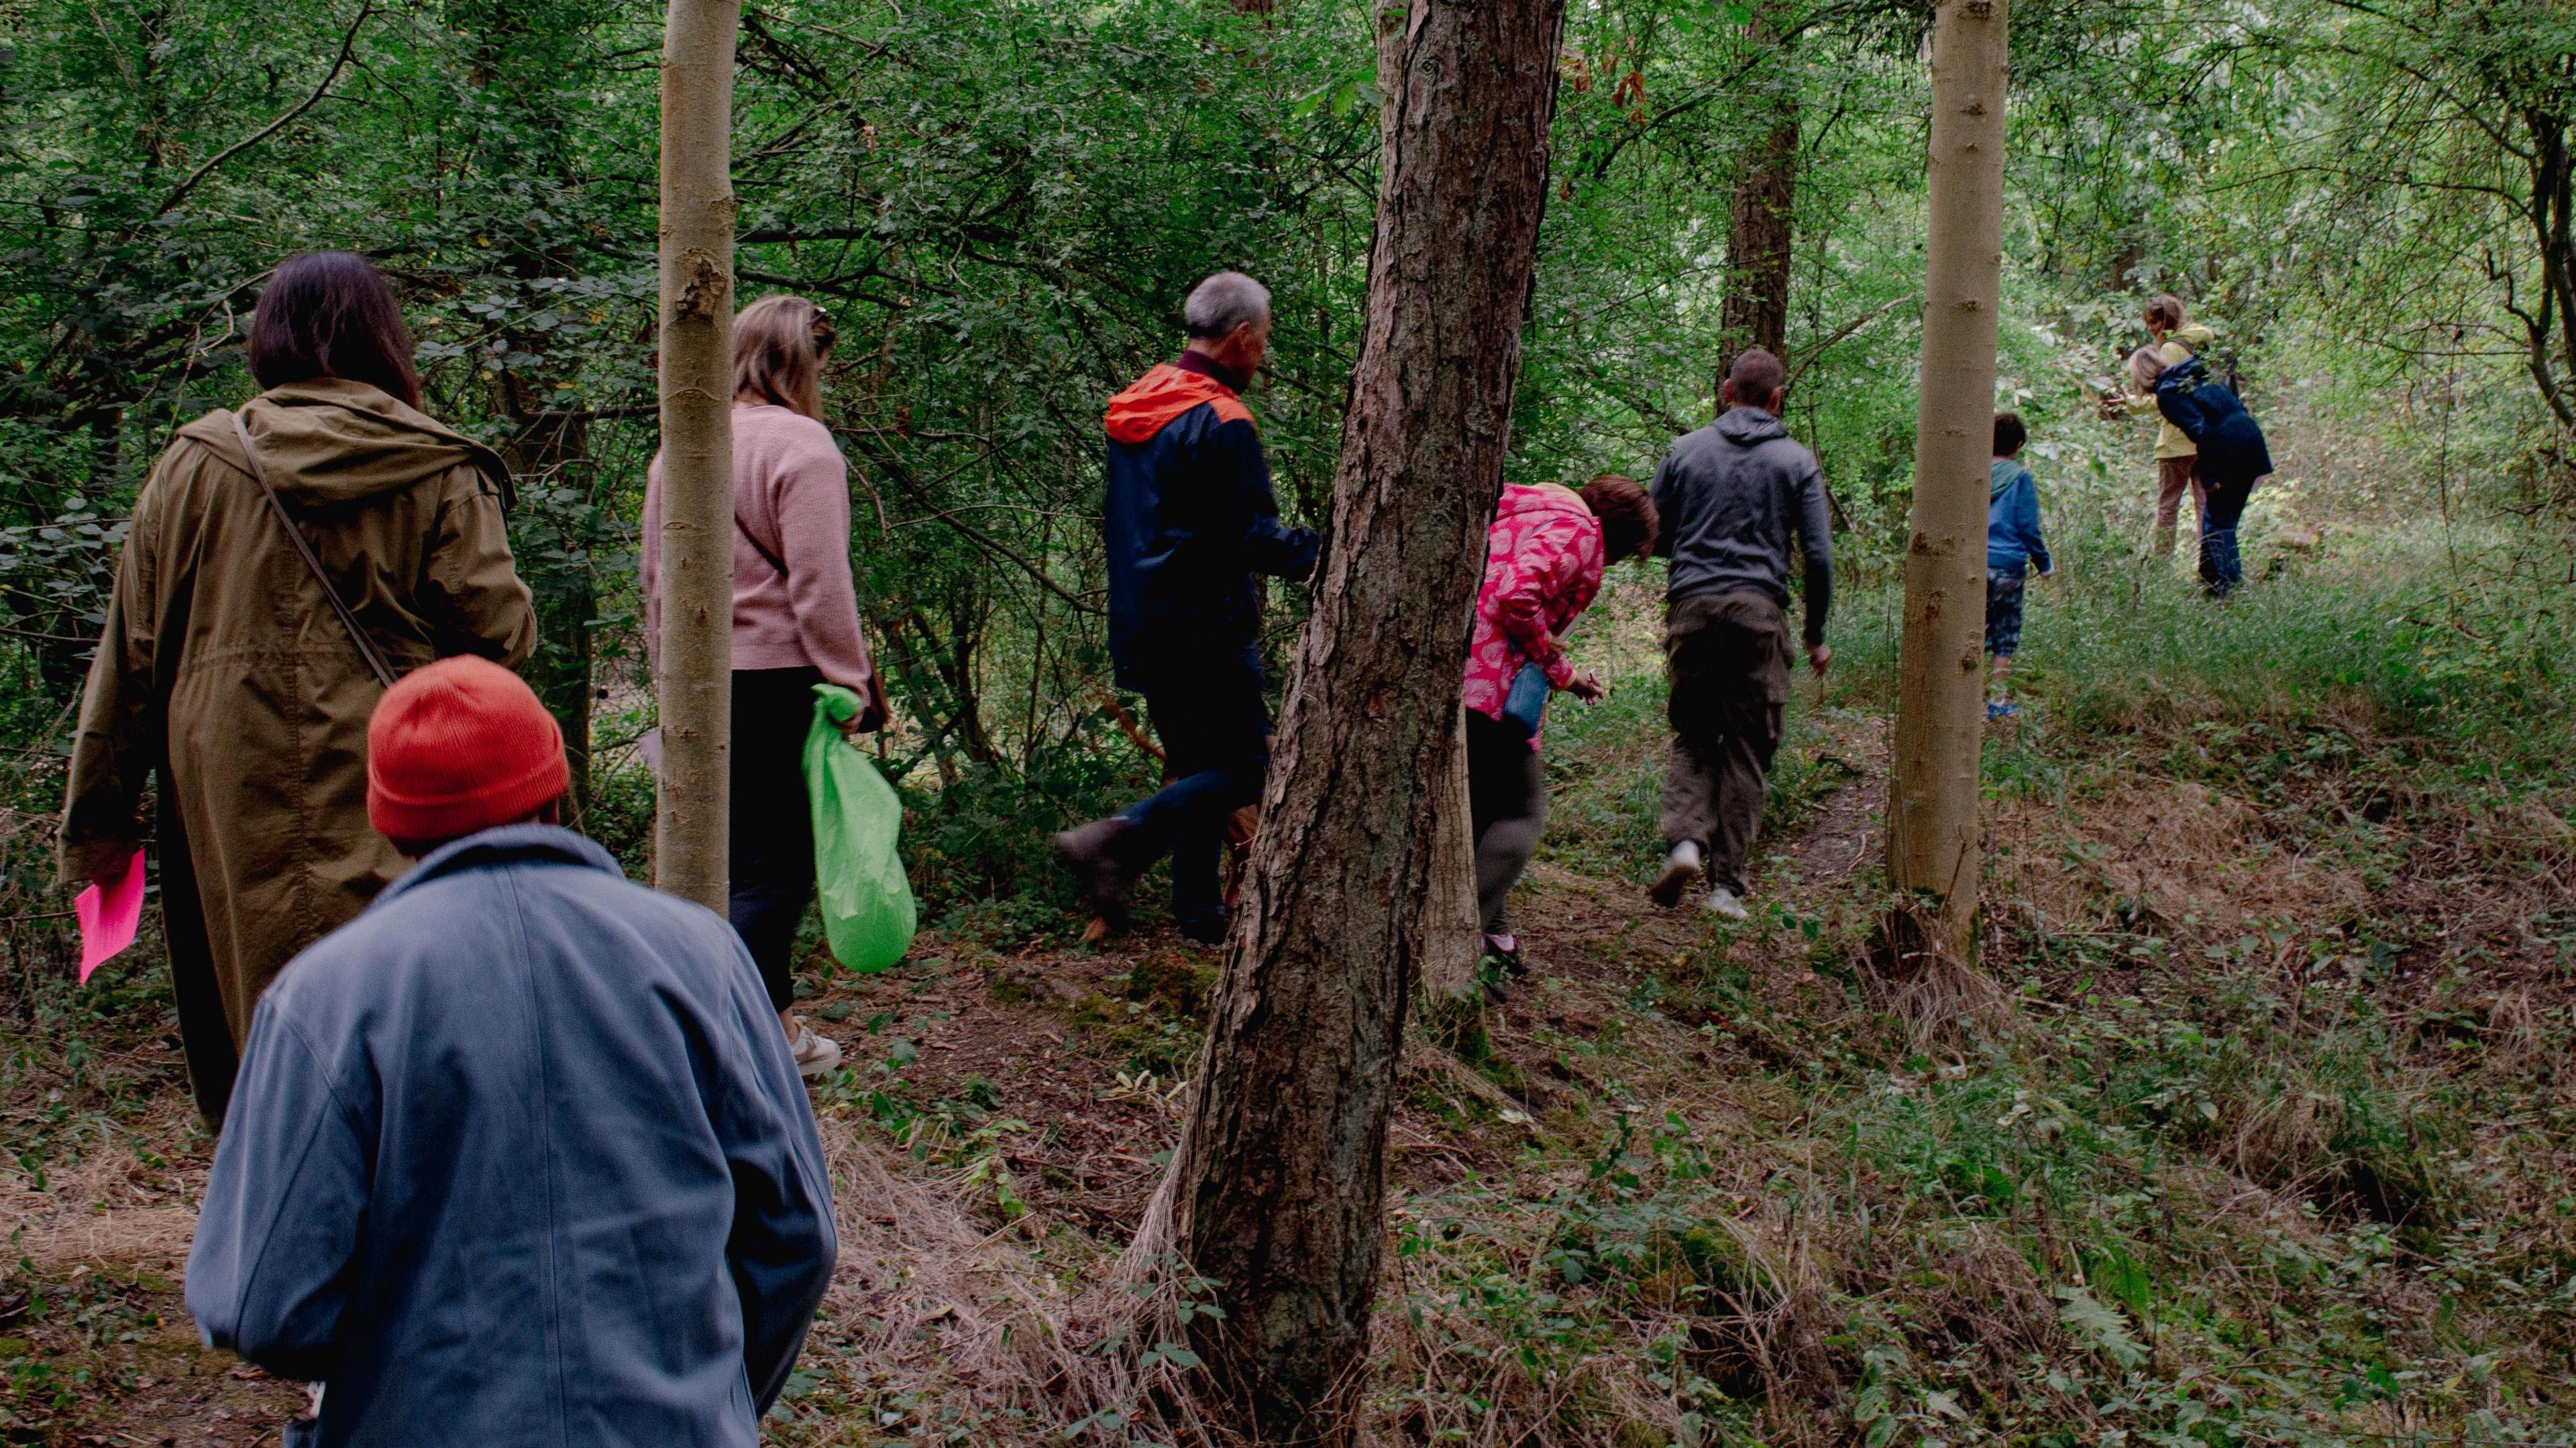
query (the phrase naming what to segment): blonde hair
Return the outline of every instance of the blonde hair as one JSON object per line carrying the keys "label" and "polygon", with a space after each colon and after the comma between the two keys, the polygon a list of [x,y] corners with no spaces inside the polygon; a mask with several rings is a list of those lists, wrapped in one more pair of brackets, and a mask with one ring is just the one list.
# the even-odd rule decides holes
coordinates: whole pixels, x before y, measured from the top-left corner
{"label": "blonde hair", "polygon": [[820,361],[833,339],[832,324],[821,308],[805,298],[782,294],[763,297],[743,309],[735,320],[733,331],[733,386],[736,401],[779,405],[820,420]]}
{"label": "blonde hair", "polygon": [[2145,309],[2145,315],[2151,324],[2160,324],[2168,331],[2178,329],[2184,325],[2187,319],[2185,302],[2175,294],[2161,294],[2149,301]]}
{"label": "blonde hair", "polygon": [[2129,355],[2126,366],[2133,382],[2141,389],[2152,389],[2169,364],[2158,347],[2150,345],[2139,348]]}

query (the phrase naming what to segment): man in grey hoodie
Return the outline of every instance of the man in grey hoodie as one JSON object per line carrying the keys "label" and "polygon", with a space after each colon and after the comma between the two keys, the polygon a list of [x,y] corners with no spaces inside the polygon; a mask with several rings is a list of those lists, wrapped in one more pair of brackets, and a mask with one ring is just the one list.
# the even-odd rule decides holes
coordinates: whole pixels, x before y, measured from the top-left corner
{"label": "man in grey hoodie", "polygon": [[1674,732],[1662,796],[1662,830],[1670,852],[1649,893],[1658,904],[1672,906],[1704,868],[1712,884],[1705,908],[1730,919],[1746,918],[1744,867],[1762,815],[1768,769],[1780,741],[1791,670],[1786,614],[1792,531],[1804,560],[1806,658],[1820,678],[1832,657],[1824,639],[1831,592],[1831,534],[1821,473],[1813,453],[1790,439],[1779,418],[1785,403],[1785,370],[1776,355],[1754,348],[1735,359],[1721,393],[1727,409],[1713,424],[1676,440],[1656,473],[1651,495],[1664,525],[1655,550],[1669,557],[1666,651],[1671,682],[1669,717]]}

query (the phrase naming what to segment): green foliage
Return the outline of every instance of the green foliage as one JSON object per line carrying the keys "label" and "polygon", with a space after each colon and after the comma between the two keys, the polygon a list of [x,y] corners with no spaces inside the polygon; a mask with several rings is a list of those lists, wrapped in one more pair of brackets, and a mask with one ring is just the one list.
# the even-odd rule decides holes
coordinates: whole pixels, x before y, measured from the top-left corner
{"label": "green foliage", "polygon": [[[1998,405],[2023,411],[2062,580],[2033,588],[2015,724],[1989,742],[1991,797],[2070,810],[2135,777],[2223,793],[2262,824],[2248,873],[2299,849],[2355,886],[2329,918],[2265,918],[2205,931],[2104,883],[2083,921],[1997,913],[1990,952],[2043,1030],[1965,1050],[1924,1046],[1854,943],[1875,902],[1865,855],[1844,893],[1774,902],[1725,938],[1630,963],[1602,1019],[1458,1035],[1475,1068],[1530,1107],[1449,1113],[1514,1132],[1505,1182],[1442,1151],[1409,1161],[1394,1235],[1410,1375],[1387,1390],[1417,1439],[1643,1443],[2357,1443],[2433,1421],[2465,1441],[2564,1441],[2570,1287],[2560,1004],[2500,1027],[2475,973],[2521,949],[2576,961],[2563,877],[2571,655],[2567,154],[2576,19],[2551,0],[2041,3],[2018,5]],[[642,0],[94,1],[0,5],[0,736],[0,937],[7,1151],[24,1183],[57,1184],[179,1088],[153,943],[76,991],[48,840],[69,719],[133,497],[177,424],[248,396],[247,314],[281,253],[346,246],[394,276],[420,343],[429,410],[503,450],[522,481],[512,540],[544,618],[534,680],[600,751],[579,822],[640,876],[650,870],[651,780],[624,747],[653,722],[634,578],[635,518],[654,437],[654,122],[660,7]],[[1028,7],[991,0],[777,0],[746,12],[736,114],[742,291],[810,294],[839,324],[826,414],[849,460],[861,599],[900,717],[883,744],[918,894],[953,939],[1044,943],[1078,923],[1045,837],[1150,789],[1160,772],[1115,714],[1103,635],[1098,416],[1107,395],[1177,345],[1179,297],[1205,271],[1239,265],[1275,288],[1279,333],[1253,402],[1287,511],[1323,523],[1362,320],[1378,158],[1371,10],[1321,2]],[[1841,556],[1831,680],[1800,680],[1765,822],[1776,841],[1871,760],[1859,721],[1891,702],[1914,454],[1927,4],[1618,2],[1572,11],[1508,477],[1524,483],[1649,470],[1713,406],[1734,191],[1779,114],[1797,114],[1790,426],[1824,458]],[[2147,294],[2167,289],[2212,325],[2283,465],[2248,513],[2249,589],[2223,609],[2146,560],[2146,425],[2092,416]],[[1550,865],[1621,883],[1652,868],[1663,736],[1649,598],[1576,640],[1616,687],[1549,721]],[[820,1101],[870,1124],[996,1226],[1035,1221],[1008,1164],[1021,1110],[991,1083],[924,1089],[918,1048],[878,1015]],[[1065,1013],[1159,1109],[1198,1054],[1208,961],[1153,957]],[[2529,896],[2471,941],[2372,901],[2431,869]],[[1642,1108],[1654,1031],[1681,1031],[1730,1094],[1708,1119]],[[9,1338],[9,1428],[40,1431],[94,1386]],[[973,1437],[975,1408],[877,1382],[859,1434]],[[93,1283],[29,1293],[27,1321],[132,1331]],[[1281,588],[1268,649],[1277,683],[1303,604]],[[1167,1271],[1184,1328],[1215,1285]],[[819,1421],[838,1383],[806,1378],[795,1410]],[[1154,1334],[1146,1365],[1189,1366],[1190,1346]],[[2071,839],[2066,854],[2099,876],[2110,851]]]}

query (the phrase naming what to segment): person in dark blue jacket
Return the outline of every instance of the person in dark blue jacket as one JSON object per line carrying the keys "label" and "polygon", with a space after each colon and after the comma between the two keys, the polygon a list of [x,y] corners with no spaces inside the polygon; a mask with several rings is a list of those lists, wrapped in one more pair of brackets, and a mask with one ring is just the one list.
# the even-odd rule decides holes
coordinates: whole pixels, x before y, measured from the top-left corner
{"label": "person in dark blue jacket", "polygon": [[1167,786],[1120,814],[1059,833],[1056,843],[1106,930],[1124,927],[1126,891],[1151,862],[1170,853],[1174,921],[1185,937],[1221,942],[1226,921],[1217,867],[1228,815],[1259,800],[1269,758],[1269,732],[1258,643],[1263,597],[1259,574],[1303,581],[1315,568],[1321,541],[1314,532],[1281,523],[1253,417],[1238,398],[1265,356],[1271,325],[1268,291],[1246,275],[1225,271],[1202,281],[1184,305],[1189,342],[1177,361],[1156,367],[1112,400],[1103,419],[1109,440],[1104,524],[1109,586],[1109,640],[1118,684],[1143,695],[1166,756]]}
{"label": "person in dark blue jacket", "polygon": [[[2026,424],[2016,413],[2004,412],[1994,417],[1987,562],[1986,647],[1992,661],[1991,676],[1999,694],[2008,680],[2022,628],[2029,566],[2035,564],[2044,577],[2053,569],[2042,533],[2035,478],[2018,460],[2027,438]],[[2006,717],[2018,711],[2008,700],[1999,698],[1988,703],[1988,720]]]}
{"label": "person in dark blue jacket", "polygon": [[754,1447],[759,1417],[780,1392],[830,1278],[837,1248],[825,1162],[794,1060],[750,955],[721,915],[625,881],[606,850],[551,822],[568,781],[559,731],[526,684],[499,667],[468,656],[422,667],[387,691],[368,727],[369,818],[417,862],[361,914],[290,961],[259,1004],[187,1263],[186,1299],[205,1340],[283,1376],[322,1383],[319,1419],[292,1424],[286,1442],[417,1448]]}
{"label": "person in dark blue jacket", "polygon": [[2201,523],[2200,576],[2210,597],[2225,598],[2242,582],[2242,566],[2236,531],[2251,491],[2274,470],[2263,433],[2232,391],[2215,379],[2198,356],[2168,365],[2156,348],[2141,348],[2129,357],[2129,371],[2141,390],[2152,389],[2160,413],[2193,440],[2198,449],[2198,476],[2205,494]]}

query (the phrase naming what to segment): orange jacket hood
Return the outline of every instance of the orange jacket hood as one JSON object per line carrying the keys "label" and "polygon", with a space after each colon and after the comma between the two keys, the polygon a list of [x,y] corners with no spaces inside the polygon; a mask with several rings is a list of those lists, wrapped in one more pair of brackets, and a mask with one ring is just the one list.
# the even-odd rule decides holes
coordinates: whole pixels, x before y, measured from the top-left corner
{"label": "orange jacket hood", "polygon": [[1213,406],[1221,422],[1252,421],[1252,415],[1232,391],[1210,377],[1166,363],[1153,368],[1111,400],[1103,420],[1110,439],[1129,445],[1147,442],[1172,421],[1202,404]]}

